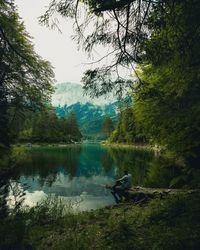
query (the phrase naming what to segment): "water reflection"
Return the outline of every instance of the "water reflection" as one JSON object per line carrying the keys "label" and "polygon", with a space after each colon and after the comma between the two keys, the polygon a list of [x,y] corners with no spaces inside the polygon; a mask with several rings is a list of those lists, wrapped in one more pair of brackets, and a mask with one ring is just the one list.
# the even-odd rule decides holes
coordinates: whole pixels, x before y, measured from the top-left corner
{"label": "water reflection", "polygon": [[47,148],[33,148],[28,152],[27,156],[22,165],[19,172],[15,177],[13,181],[19,183],[20,186],[25,184],[29,187],[26,192],[24,205],[33,205],[35,204],[47,195],[51,194],[62,197],[73,199],[81,199],[81,203],[80,205],[81,209],[90,209],[100,207],[114,203],[112,196],[104,187],[105,184],[114,182],[115,174],[115,169],[114,162],[107,151],[107,150],[97,145],[86,145],[83,147],[77,145],[75,146],[71,146],[64,148],[55,148],[51,147]]}
{"label": "water reflection", "polygon": [[[113,179],[107,176],[95,176],[87,177],[83,176],[75,177],[72,180],[68,175],[58,174],[56,181],[50,187],[44,184],[42,187],[37,180],[37,178],[33,179],[31,177],[27,177],[21,176],[18,182],[12,180],[12,186],[16,186],[18,190],[23,190],[23,185],[28,183],[29,187],[24,193],[24,205],[33,206],[49,195],[59,196],[66,201],[70,201],[76,204],[79,203],[79,209],[84,210],[93,209],[103,207],[107,205],[113,204],[113,199],[108,190],[104,188],[105,184],[113,182]],[[14,194],[13,190],[10,190],[9,195],[8,201],[9,206],[14,207],[14,204],[16,204],[16,197]]]}
{"label": "water reflection", "polygon": [[[28,151],[26,158],[18,173],[9,181],[20,190],[26,186],[24,204],[30,206],[34,205],[43,198],[50,194],[61,197],[66,200],[70,199],[79,201],[80,205],[80,209],[84,210],[101,207],[114,203],[113,198],[108,190],[103,187],[106,184],[112,184],[116,178],[120,177],[126,168],[132,174],[133,180],[133,185],[137,185],[149,187],[170,187],[174,179],[181,174],[180,169],[176,167],[173,161],[159,156],[155,156],[154,152],[149,151],[127,148],[104,147],[99,145],[76,145],[63,148],[54,147],[42,148],[33,148]],[[13,196],[7,191],[9,198]]]}
{"label": "water reflection", "polygon": [[[119,148],[112,147],[108,149],[114,160],[116,164],[118,172],[118,176],[121,176],[126,168],[132,175],[133,181],[133,185],[138,186],[136,185],[147,187],[166,188],[171,187],[171,183],[174,178],[181,175],[181,169],[175,164],[174,160],[165,158],[164,156],[155,155],[154,151],[149,151],[141,149]],[[183,182],[182,184],[176,187],[183,185]]]}
{"label": "water reflection", "polygon": [[65,148],[34,148],[28,151],[27,156],[23,163],[19,176],[23,175],[26,176],[30,176],[34,177],[35,176],[39,177],[42,185],[44,181],[48,181],[50,187],[55,180],[58,172],[67,173],[72,177],[76,175],[76,171],[81,151],[81,146],[72,146]]}

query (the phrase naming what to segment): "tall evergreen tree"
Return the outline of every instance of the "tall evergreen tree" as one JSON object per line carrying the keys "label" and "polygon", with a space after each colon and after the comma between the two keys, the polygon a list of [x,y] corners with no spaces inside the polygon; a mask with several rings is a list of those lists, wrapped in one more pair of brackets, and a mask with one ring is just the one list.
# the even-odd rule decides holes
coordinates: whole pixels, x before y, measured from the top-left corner
{"label": "tall evergreen tree", "polygon": [[32,111],[31,114],[27,115],[27,120],[25,120],[24,124],[21,129],[19,137],[19,141],[30,142],[34,142],[55,143],[60,143],[58,142],[69,143],[75,141],[80,141],[82,137],[76,118],[75,114],[71,113],[65,118],[59,118],[57,117],[53,108],[49,108],[42,111],[34,113]]}
{"label": "tall evergreen tree", "polygon": [[133,108],[127,108],[122,111],[121,112],[119,116],[118,123],[116,128],[111,135],[109,139],[110,142],[115,143],[115,142],[120,143],[136,144],[140,143],[147,143],[147,139],[145,135],[141,124],[139,124],[136,120],[135,113]]}
{"label": "tall evergreen tree", "polygon": [[103,133],[106,137],[107,138],[109,137],[114,129],[114,126],[112,120],[109,116],[106,116],[103,121],[102,127],[102,131]]}
{"label": "tall evergreen tree", "polygon": [[82,136],[81,132],[80,132],[76,117],[76,114],[73,112],[69,113],[69,114],[67,118],[68,132],[68,134],[71,140],[75,140],[75,141],[79,140]]}

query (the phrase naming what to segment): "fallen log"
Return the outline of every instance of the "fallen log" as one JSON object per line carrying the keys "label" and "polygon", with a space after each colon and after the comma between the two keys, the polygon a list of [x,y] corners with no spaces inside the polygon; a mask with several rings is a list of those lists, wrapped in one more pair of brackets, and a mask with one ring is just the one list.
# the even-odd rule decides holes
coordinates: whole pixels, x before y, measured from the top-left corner
{"label": "fallen log", "polygon": [[[200,189],[183,189],[157,188],[148,188],[137,186],[133,186],[131,189],[123,191],[120,191],[122,196],[124,197],[126,201],[131,201],[135,203],[140,203],[148,201],[154,198],[161,198],[161,199],[168,195],[183,194],[191,194],[200,193]],[[112,190],[112,186],[106,185],[106,188]]]}

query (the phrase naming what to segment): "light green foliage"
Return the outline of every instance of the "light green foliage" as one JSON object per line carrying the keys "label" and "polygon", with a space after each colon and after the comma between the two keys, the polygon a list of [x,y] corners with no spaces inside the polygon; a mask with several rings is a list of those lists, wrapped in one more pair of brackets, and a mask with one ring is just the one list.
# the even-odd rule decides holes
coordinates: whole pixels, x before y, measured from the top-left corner
{"label": "light green foliage", "polygon": [[16,164],[16,163],[21,161],[25,158],[26,152],[26,151],[23,147],[19,147],[16,146],[12,147],[11,152],[11,161]]}

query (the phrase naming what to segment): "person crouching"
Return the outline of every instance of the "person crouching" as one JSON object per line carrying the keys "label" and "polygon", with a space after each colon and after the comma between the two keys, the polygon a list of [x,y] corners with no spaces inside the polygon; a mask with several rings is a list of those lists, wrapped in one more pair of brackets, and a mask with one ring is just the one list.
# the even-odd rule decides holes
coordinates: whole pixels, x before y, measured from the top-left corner
{"label": "person crouching", "polygon": [[112,190],[111,192],[115,199],[116,203],[117,203],[121,202],[123,197],[125,197],[126,200],[127,198],[127,191],[131,188],[132,184],[132,178],[131,173],[130,175],[126,169],[124,172],[124,176],[116,181],[114,185],[112,186]]}

